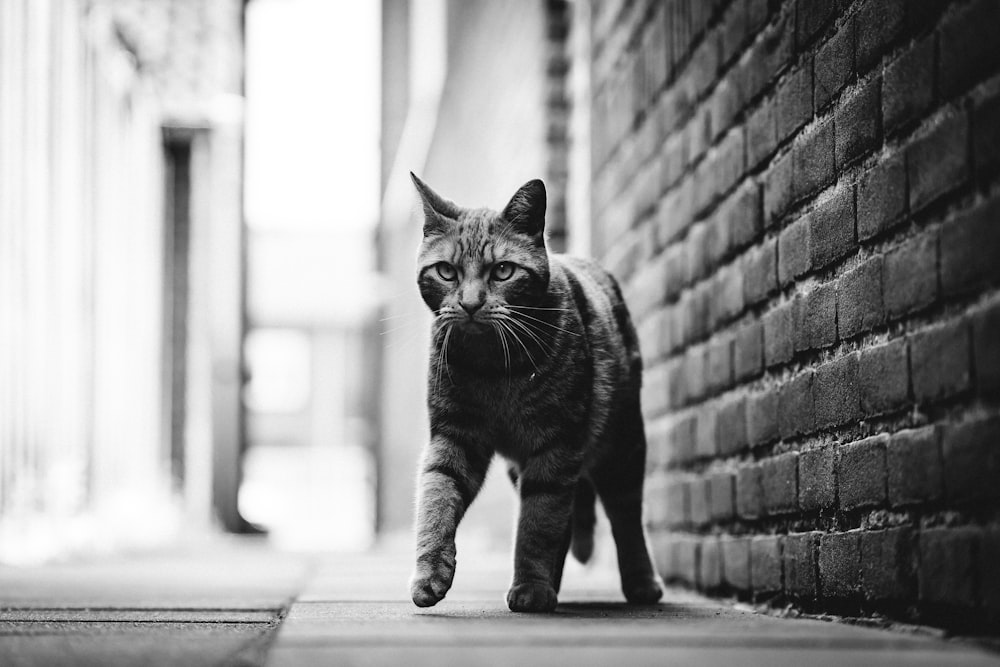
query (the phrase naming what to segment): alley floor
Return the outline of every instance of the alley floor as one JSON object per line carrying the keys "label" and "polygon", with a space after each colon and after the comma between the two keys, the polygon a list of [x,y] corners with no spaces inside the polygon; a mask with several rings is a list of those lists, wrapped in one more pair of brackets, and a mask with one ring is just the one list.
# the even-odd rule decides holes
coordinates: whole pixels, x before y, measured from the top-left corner
{"label": "alley floor", "polygon": [[609,567],[568,567],[560,607],[549,615],[511,614],[502,603],[510,568],[506,555],[461,554],[452,593],[436,607],[418,610],[407,598],[408,554],[400,550],[309,558],[270,551],[261,541],[229,541],[169,552],[32,568],[0,568],[0,665],[142,665],[146,667],[165,665],[407,665],[699,665],[1000,665],[1000,658],[965,642],[945,641],[924,633],[887,631],[816,620],[778,618],[671,589],[662,604],[651,607],[624,606]]}

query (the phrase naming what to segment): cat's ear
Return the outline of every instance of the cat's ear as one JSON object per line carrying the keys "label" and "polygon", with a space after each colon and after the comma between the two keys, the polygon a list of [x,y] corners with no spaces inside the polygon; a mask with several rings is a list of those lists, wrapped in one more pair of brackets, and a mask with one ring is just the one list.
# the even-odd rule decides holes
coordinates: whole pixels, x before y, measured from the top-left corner
{"label": "cat's ear", "polygon": [[442,197],[435,192],[425,183],[410,171],[411,178],[417,191],[420,196],[425,216],[423,231],[424,236],[443,233],[459,218],[460,208],[452,202]]}
{"label": "cat's ear", "polygon": [[535,179],[526,183],[518,190],[504,209],[502,214],[505,220],[520,232],[530,236],[539,236],[544,229],[544,221],[546,206],[546,191],[542,180]]}

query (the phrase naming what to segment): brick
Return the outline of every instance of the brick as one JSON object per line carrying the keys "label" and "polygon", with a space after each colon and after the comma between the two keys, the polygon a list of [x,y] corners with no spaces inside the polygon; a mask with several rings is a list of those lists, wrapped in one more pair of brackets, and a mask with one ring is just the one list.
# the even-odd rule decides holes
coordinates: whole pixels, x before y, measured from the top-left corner
{"label": "brick", "polygon": [[767,458],[760,463],[761,473],[761,482],[764,499],[764,509],[768,515],[776,515],[796,511],[798,490],[797,469],[798,453],[790,452]]}
{"label": "brick", "polygon": [[836,141],[836,165],[841,169],[867,154],[879,144],[881,137],[881,79],[876,76],[863,83],[852,93],[841,98],[837,105],[835,113]]}
{"label": "brick", "polygon": [[751,585],[755,593],[769,593],[782,591],[782,561],[781,538],[775,535],[768,536],[755,536],[751,538]]}
{"label": "brick", "polygon": [[750,181],[740,188],[726,203],[722,208],[723,223],[729,228],[731,235],[731,245],[730,250],[739,251],[745,248],[756,240],[762,232],[761,188],[754,182]]}
{"label": "brick", "polygon": [[748,35],[748,7],[746,2],[735,2],[727,10],[723,19],[720,34],[720,40],[721,61],[723,65],[728,64],[739,52]]}
{"label": "brick", "polygon": [[862,417],[870,417],[900,409],[909,402],[909,380],[908,349],[906,340],[901,338],[886,344],[862,350],[859,357],[858,376]]}
{"label": "brick", "polygon": [[995,611],[1000,609],[1000,570],[996,567],[996,563],[1000,562],[1000,530],[994,529],[985,529],[981,535],[979,549],[979,574],[978,578],[982,603],[986,608]]}
{"label": "brick", "polygon": [[735,514],[735,489],[735,477],[730,473],[724,472],[709,475],[710,514],[712,521],[725,521],[731,519]]}
{"label": "brick", "polygon": [[820,536],[820,532],[791,533],[784,537],[782,554],[785,589],[786,594],[793,598],[808,600],[815,599],[817,592],[817,555]]}
{"label": "brick", "polygon": [[1000,475],[1000,447],[996,446],[1000,438],[1000,418],[994,417],[945,425],[942,437],[942,450],[944,462],[945,488],[950,503],[972,502],[1000,497],[1000,486],[996,483]]}
{"label": "brick", "polygon": [[701,458],[712,457],[716,455],[717,451],[717,438],[716,434],[717,426],[717,412],[714,405],[704,404],[698,408],[697,415],[697,434],[694,453],[696,457]]}
{"label": "brick", "polygon": [[896,507],[937,501],[943,497],[943,466],[939,440],[939,430],[934,425],[921,428],[904,430],[892,435],[887,446],[888,497],[891,505]]}
{"label": "brick", "polygon": [[711,282],[711,292],[709,305],[711,326],[714,329],[738,316],[743,311],[743,275],[738,266],[730,265],[723,268],[717,272]]}
{"label": "brick", "polygon": [[837,95],[854,73],[854,55],[855,23],[853,18],[845,22],[837,31],[817,52],[814,63],[815,73],[815,106],[818,111],[826,106],[833,97]]}
{"label": "brick", "polygon": [[793,153],[789,152],[774,161],[764,176],[764,207],[765,225],[769,225],[782,216],[787,210],[793,199]]}
{"label": "brick", "polygon": [[947,296],[968,292],[986,284],[1000,280],[1000,197],[965,212],[946,222],[941,228],[940,241],[940,274],[942,291]]}
{"label": "brick", "polygon": [[813,395],[813,371],[806,371],[795,376],[780,388],[778,402],[778,413],[779,431],[783,440],[799,435],[811,433],[815,427],[815,417]]}
{"label": "brick", "polygon": [[792,148],[793,166],[792,192],[794,200],[802,199],[833,182],[835,175],[835,136],[833,119],[818,124],[812,131],[806,133],[802,140]]}
{"label": "brick", "polygon": [[891,528],[886,530],[866,531],[860,534],[860,556],[862,591],[868,600],[904,599],[912,599],[914,588],[914,562],[911,545],[911,532],[906,528]]}
{"label": "brick", "polygon": [[811,349],[810,341],[809,312],[807,305],[807,295],[801,294],[796,294],[792,301],[793,325],[793,345],[796,353],[807,351]]}
{"label": "brick", "polygon": [[933,101],[934,39],[933,33],[918,42],[885,68],[883,91],[883,110],[884,124],[887,134],[898,128],[907,126],[918,121],[925,116]]}
{"label": "brick", "polygon": [[877,327],[884,323],[884,312],[882,282],[883,261],[881,255],[876,255],[843,275],[837,283],[837,331],[840,339],[848,339]]}
{"label": "brick", "polygon": [[717,450],[720,455],[730,455],[747,447],[746,413],[745,408],[746,403],[744,395],[727,399],[718,410],[716,435],[717,439]]}
{"label": "brick", "polygon": [[707,344],[706,369],[708,390],[713,393],[728,387],[732,385],[732,355],[733,337],[728,334],[723,334]]}
{"label": "brick", "polygon": [[837,291],[835,282],[827,282],[803,296],[806,320],[803,329],[807,336],[809,349],[821,349],[835,344],[837,340]]}
{"label": "brick", "polygon": [[706,255],[709,271],[720,265],[723,259],[728,255],[731,245],[731,227],[721,214],[721,210],[717,209],[716,214],[706,223]]}
{"label": "brick", "polygon": [[836,4],[825,0],[800,0],[797,5],[796,20],[796,42],[800,48],[810,43],[827,24],[833,18]]}
{"label": "brick", "polygon": [[665,431],[665,464],[685,463],[693,459],[696,436],[696,428],[697,422],[694,416],[690,415],[679,419],[670,425]]}
{"label": "brick", "polygon": [[793,315],[791,302],[787,302],[765,313],[763,317],[764,335],[764,352],[766,366],[770,368],[790,361],[793,355]]}
{"label": "brick", "polygon": [[943,96],[949,98],[963,91],[972,84],[995,72],[1000,62],[1000,49],[997,49],[995,27],[1000,24],[1000,5],[993,0],[977,0],[945,18],[940,25],[940,48],[938,80]]}
{"label": "brick", "polygon": [[688,483],[682,479],[674,477],[667,480],[664,487],[666,507],[666,522],[668,527],[677,528],[685,526],[689,521],[690,513],[688,495]]}
{"label": "brick", "polygon": [[742,88],[745,92],[748,101],[753,99],[764,90],[778,72],[782,70],[792,57],[794,48],[794,7],[789,6],[782,10],[777,21],[765,30],[763,39],[756,42],[748,51],[747,57],[741,61],[739,73]]}
{"label": "brick", "polygon": [[682,581],[691,585],[697,585],[698,579],[698,567],[700,544],[700,539],[689,536],[678,537],[675,555],[676,561],[675,574]]}
{"label": "brick", "polygon": [[906,0],[867,0],[858,12],[857,24],[856,66],[859,73],[865,72],[875,65],[887,47],[902,30],[905,26],[905,12]]}
{"label": "brick", "polygon": [[907,205],[906,170],[904,155],[900,153],[892,156],[878,163],[859,180],[857,196],[857,233],[860,240],[867,240],[889,229],[903,220]]}
{"label": "brick", "polygon": [[710,512],[709,483],[707,479],[703,477],[697,477],[689,481],[688,487],[690,516],[691,523],[697,526],[702,526],[710,522]]}
{"label": "brick", "polygon": [[857,442],[845,444],[839,447],[837,459],[837,470],[839,502],[842,509],[851,510],[872,506],[879,506],[885,502],[886,494],[886,456],[885,452],[888,436],[881,434]]}
{"label": "brick", "polygon": [[982,310],[977,312],[971,317],[973,354],[977,386],[980,393],[988,393],[997,391],[1000,387],[1000,303],[995,303]]}
{"label": "brick", "polygon": [[861,418],[858,372],[858,353],[854,352],[821,365],[816,369],[813,382],[813,393],[815,404],[816,425],[820,428],[828,428],[856,422]]}
{"label": "brick", "polygon": [[765,242],[745,255],[743,274],[744,278],[744,301],[747,306],[752,306],[764,300],[778,289],[777,273],[777,239],[772,239]]}
{"label": "brick", "polygon": [[860,549],[859,530],[850,532],[823,534],[820,539],[818,563],[820,576],[820,589],[823,598],[850,598],[856,595],[860,587]]}
{"label": "brick", "polygon": [[975,166],[978,172],[984,172],[988,169],[1000,163],[1000,95],[996,94],[992,97],[976,101],[973,111],[973,149]]}
{"label": "brick", "polygon": [[966,113],[958,113],[943,120],[925,136],[911,144],[906,150],[909,190],[909,206],[912,211],[918,210],[964,183],[969,178],[968,133],[968,119]]}
{"label": "brick", "polygon": [[937,299],[938,285],[936,272],[937,262],[937,231],[930,231],[903,243],[886,254],[883,265],[883,295],[886,311],[889,317],[894,319],[922,309],[932,304]]}
{"label": "brick", "polygon": [[773,98],[760,104],[750,115],[747,121],[747,145],[748,169],[752,170],[773,153],[777,145],[775,102]]}
{"label": "brick", "polygon": [[756,447],[777,440],[779,436],[778,427],[778,393],[772,390],[768,390],[763,392],[749,395],[746,400],[746,414],[747,436],[750,447]]}
{"label": "brick", "polygon": [[811,120],[813,113],[812,82],[812,61],[806,60],[802,65],[787,75],[777,89],[776,98],[776,124],[777,140],[780,145]]}
{"label": "brick", "polygon": [[791,284],[794,280],[812,269],[811,260],[812,255],[811,244],[811,214],[807,214],[784,229],[780,234],[778,240],[778,276],[780,284],[784,286]]}
{"label": "brick", "polygon": [[911,340],[911,360],[913,389],[916,402],[925,403],[948,398],[962,393],[971,388],[970,349],[970,334],[967,321],[961,319],[914,334]]}
{"label": "brick", "polygon": [[831,445],[823,448],[803,451],[799,455],[799,494],[798,498],[800,509],[804,511],[812,511],[832,507],[836,500],[835,451]]}
{"label": "brick", "polygon": [[714,591],[723,585],[723,570],[722,555],[719,540],[713,537],[702,538],[700,546],[699,587],[704,590]]}
{"label": "brick", "polygon": [[968,528],[936,528],[922,530],[919,535],[919,568],[918,575],[919,597],[922,601],[972,607],[976,601],[976,570],[975,553],[979,545],[980,531]]}
{"label": "brick", "polygon": [[761,375],[763,368],[763,324],[758,320],[754,320],[747,325],[739,329],[736,334],[734,348],[734,373],[737,381],[741,381]]}
{"label": "brick", "polygon": [[848,185],[839,187],[832,196],[817,208],[810,217],[810,237],[811,268],[818,269],[824,267],[856,250],[855,231],[855,207],[853,186]]}
{"label": "brick", "polygon": [[722,537],[719,542],[722,555],[724,581],[735,590],[746,591],[750,589],[751,576],[750,539],[743,537]]}
{"label": "brick", "polygon": [[756,464],[746,464],[737,469],[735,481],[737,515],[744,519],[755,519],[763,516],[763,499],[762,472],[760,466]]}

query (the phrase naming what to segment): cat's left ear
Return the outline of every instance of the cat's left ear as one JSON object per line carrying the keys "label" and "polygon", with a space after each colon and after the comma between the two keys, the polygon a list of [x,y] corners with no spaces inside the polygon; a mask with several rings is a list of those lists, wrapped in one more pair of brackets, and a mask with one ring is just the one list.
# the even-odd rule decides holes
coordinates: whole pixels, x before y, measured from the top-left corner
{"label": "cat's left ear", "polygon": [[537,178],[526,183],[518,190],[504,209],[502,215],[515,229],[529,236],[540,236],[544,229],[546,202],[546,191],[543,182]]}

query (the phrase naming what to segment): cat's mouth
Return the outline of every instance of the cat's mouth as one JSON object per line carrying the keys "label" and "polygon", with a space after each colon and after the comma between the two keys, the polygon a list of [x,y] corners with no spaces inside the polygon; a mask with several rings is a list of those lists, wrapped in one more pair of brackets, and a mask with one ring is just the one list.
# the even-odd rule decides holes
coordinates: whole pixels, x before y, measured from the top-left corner
{"label": "cat's mouth", "polygon": [[479,335],[491,329],[488,323],[475,319],[470,318],[458,324],[458,328],[465,334]]}

